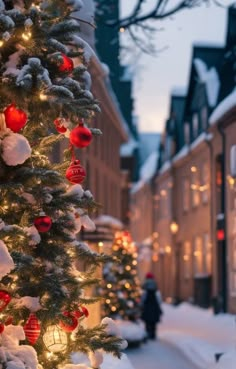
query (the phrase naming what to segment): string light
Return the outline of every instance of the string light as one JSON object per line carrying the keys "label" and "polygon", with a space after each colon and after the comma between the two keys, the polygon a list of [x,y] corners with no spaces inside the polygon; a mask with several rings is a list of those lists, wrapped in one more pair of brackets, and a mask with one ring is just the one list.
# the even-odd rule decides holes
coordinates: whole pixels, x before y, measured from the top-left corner
{"label": "string light", "polygon": [[22,35],[22,39],[26,41],[29,41],[32,35],[30,31],[26,32],[25,31]]}
{"label": "string light", "polygon": [[108,283],[107,286],[108,289],[111,289],[112,288],[112,284]]}
{"label": "string light", "polygon": [[1,48],[4,44],[4,43],[1,39],[0,41],[0,46]]}

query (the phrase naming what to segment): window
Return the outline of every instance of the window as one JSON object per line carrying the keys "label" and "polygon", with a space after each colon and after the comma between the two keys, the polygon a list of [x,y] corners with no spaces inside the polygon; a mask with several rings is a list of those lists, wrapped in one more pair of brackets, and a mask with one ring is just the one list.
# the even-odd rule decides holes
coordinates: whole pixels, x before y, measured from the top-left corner
{"label": "window", "polygon": [[201,113],[201,122],[202,128],[204,131],[207,127],[208,119],[208,110],[206,106],[204,106],[203,108],[202,106]]}
{"label": "window", "polygon": [[183,247],[183,273],[184,279],[189,279],[191,276],[191,243],[189,241],[185,241]]}
{"label": "window", "polygon": [[194,276],[198,276],[203,274],[204,273],[203,252],[202,238],[198,236],[197,235],[194,239],[194,254],[193,252],[194,258]]}
{"label": "window", "polygon": [[204,233],[203,238],[203,273],[210,275],[212,274],[212,246],[209,238],[209,234],[208,233]]}
{"label": "window", "polygon": [[216,185],[216,198],[217,214],[221,214],[222,212],[222,205],[223,207],[222,200],[222,157],[220,154],[216,159],[216,179],[215,177]]}
{"label": "window", "polygon": [[183,210],[185,212],[187,212],[189,209],[190,203],[189,205],[190,199],[190,183],[188,178],[186,177],[184,178],[183,179]]}
{"label": "window", "polygon": [[199,189],[200,189],[202,202],[204,204],[208,203],[209,199],[209,189],[210,185],[209,166],[207,162],[205,162],[202,164],[201,177],[201,185]]}
{"label": "window", "polygon": [[236,293],[236,238],[235,236],[232,240],[232,259],[231,276],[231,293],[235,295]]}
{"label": "window", "polygon": [[194,166],[192,166],[191,169],[191,197],[192,207],[196,207],[198,206],[200,202],[199,181],[199,176],[198,169]]}
{"label": "window", "polygon": [[185,144],[189,144],[190,142],[190,134],[189,123],[187,122],[185,123],[184,124],[184,138]]}
{"label": "window", "polygon": [[196,113],[194,113],[192,119],[192,126],[193,134],[193,138],[196,138],[198,136],[199,130],[199,123],[198,114]]}

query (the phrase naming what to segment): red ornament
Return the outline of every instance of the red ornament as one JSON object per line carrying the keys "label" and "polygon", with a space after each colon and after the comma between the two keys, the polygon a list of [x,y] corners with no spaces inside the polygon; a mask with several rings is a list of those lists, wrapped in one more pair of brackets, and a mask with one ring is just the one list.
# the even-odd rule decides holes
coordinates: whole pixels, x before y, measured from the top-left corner
{"label": "red ornament", "polygon": [[3,333],[4,329],[5,328],[3,323],[0,323],[0,334]]}
{"label": "red ornament", "polygon": [[83,148],[88,146],[90,143],[92,139],[92,134],[90,130],[86,127],[81,124],[73,129],[70,134],[70,140],[71,144],[79,148]]}
{"label": "red ornament", "polygon": [[83,316],[88,317],[89,315],[89,313],[86,307],[82,306],[80,306],[78,310],[74,311],[73,314],[76,318],[79,318]]}
{"label": "red ornament", "polygon": [[61,54],[62,62],[59,67],[59,71],[64,72],[72,72],[73,68],[74,68],[74,64],[72,59],[68,57],[64,54]]}
{"label": "red ornament", "polygon": [[13,132],[17,132],[21,130],[26,124],[28,118],[26,113],[22,110],[16,108],[15,104],[11,104],[7,106],[7,107],[4,111],[6,126],[12,130]]}
{"label": "red ornament", "polygon": [[81,166],[80,161],[81,160],[74,160],[66,171],[66,177],[71,183],[78,184],[82,183],[86,176],[86,174],[85,169]]}
{"label": "red ornament", "polygon": [[58,118],[54,120],[54,122],[56,129],[59,133],[65,133],[67,130],[67,128],[62,124],[65,123],[65,119],[63,118]]}
{"label": "red ornament", "polygon": [[48,216],[44,214],[46,213],[41,212],[39,216],[40,217],[35,218],[34,221],[34,225],[38,231],[42,233],[50,230],[52,223],[52,219]]}
{"label": "red ornament", "polygon": [[36,342],[40,334],[41,329],[39,320],[38,319],[34,313],[31,313],[26,323],[23,328],[25,333],[25,335],[30,344],[34,345]]}
{"label": "red ornament", "polygon": [[66,332],[71,332],[78,326],[78,322],[77,318],[70,313],[70,312],[67,311],[62,314],[62,315],[68,318],[69,318],[70,322],[71,323],[69,323],[62,321],[59,322],[59,327],[65,331]]}
{"label": "red ornament", "polygon": [[11,296],[10,295],[7,291],[3,290],[0,290],[0,311],[3,311],[7,305],[8,305],[11,300]]}
{"label": "red ornament", "polygon": [[6,326],[9,325],[11,325],[13,322],[13,318],[14,317],[10,316],[6,318],[5,322],[4,322]]}

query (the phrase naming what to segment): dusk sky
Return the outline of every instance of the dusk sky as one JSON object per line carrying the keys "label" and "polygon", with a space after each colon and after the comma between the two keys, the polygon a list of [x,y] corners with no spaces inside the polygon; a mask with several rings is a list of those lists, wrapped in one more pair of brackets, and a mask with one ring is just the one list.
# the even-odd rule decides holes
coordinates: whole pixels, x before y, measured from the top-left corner
{"label": "dusk sky", "polygon": [[[190,62],[193,44],[224,45],[225,39],[227,15],[227,8],[213,5],[209,6],[203,5],[201,7],[176,14],[173,19],[160,22],[152,22],[158,28],[162,27],[164,30],[155,34],[155,42],[157,49],[168,48],[156,57],[145,55],[141,56],[135,68],[133,93],[135,100],[135,113],[138,117],[140,131],[162,131],[166,119],[168,115],[170,94],[172,89],[176,87],[186,87],[188,82]],[[135,0],[121,0],[122,6],[122,13],[127,14],[130,10],[135,2]],[[233,0],[222,0],[220,4],[227,5],[232,4]],[[156,2],[153,0],[148,0],[146,3],[151,5]]]}

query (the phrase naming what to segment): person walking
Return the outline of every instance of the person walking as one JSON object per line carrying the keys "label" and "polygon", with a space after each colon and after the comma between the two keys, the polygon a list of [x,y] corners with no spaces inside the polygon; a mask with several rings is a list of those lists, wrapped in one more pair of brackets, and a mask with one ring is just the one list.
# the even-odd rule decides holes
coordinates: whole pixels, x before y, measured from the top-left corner
{"label": "person walking", "polygon": [[145,322],[145,326],[147,335],[147,338],[156,339],[157,331],[157,324],[161,321],[161,317],[163,313],[161,306],[162,301],[161,298],[161,294],[159,290],[153,274],[150,272],[146,274],[146,279],[142,287],[144,291],[141,297],[141,319]]}

